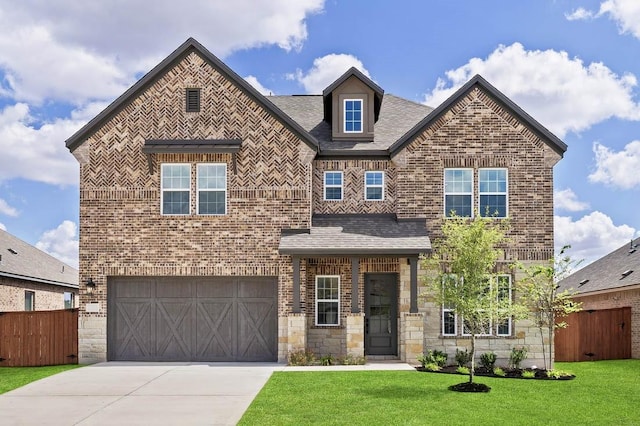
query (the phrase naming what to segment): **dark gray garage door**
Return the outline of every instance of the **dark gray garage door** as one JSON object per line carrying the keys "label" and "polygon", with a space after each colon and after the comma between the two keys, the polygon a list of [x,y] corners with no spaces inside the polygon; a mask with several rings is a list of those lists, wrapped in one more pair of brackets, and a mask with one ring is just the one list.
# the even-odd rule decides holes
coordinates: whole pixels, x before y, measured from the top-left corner
{"label": "dark gray garage door", "polygon": [[109,277],[108,282],[108,360],[149,361],[277,361],[277,277]]}

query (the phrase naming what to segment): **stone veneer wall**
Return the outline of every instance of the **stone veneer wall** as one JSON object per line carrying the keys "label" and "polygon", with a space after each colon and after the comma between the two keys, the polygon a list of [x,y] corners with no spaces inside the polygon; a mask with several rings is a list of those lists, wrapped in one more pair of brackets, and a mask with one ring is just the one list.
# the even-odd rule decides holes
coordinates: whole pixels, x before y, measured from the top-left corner
{"label": "stone veneer wall", "polygon": [[[281,228],[309,228],[311,215],[311,163],[315,152],[244,92],[192,51],[118,112],[73,153],[80,163],[80,281],[85,282],[90,276],[97,285],[93,295],[80,294],[79,362],[103,361],[106,354],[107,276],[195,276],[218,275],[279,276],[279,317],[285,316],[291,311],[292,273],[291,258],[277,254]],[[195,163],[220,162],[227,164],[227,214],[223,216],[161,216],[160,211],[160,164],[165,163],[188,163],[192,165],[191,211],[195,212]],[[147,139],[237,139],[242,139],[242,146],[235,158],[230,154],[152,154],[149,161],[141,149]],[[201,87],[201,113],[185,113],[185,88]],[[96,312],[86,312],[87,303],[91,303]],[[282,356],[284,342],[278,345]]]}
{"label": "stone veneer wall", "polygon": [[25,291],[29,290],[35,292],[35,300],[34,307],[36,311],[49,310],[56,310],[65,309],[64,300],[64,292],[70,292],[75,294],[75,302],[77,307],[78,289],[63,287],[14,278],[4,277],[0,276],[0,312],[19,311],[24,311],[25,295]]}
{"label": "stone veneer wall", "polygon": [[635,288],[628,290],[610,291],[598,294],[590,295],[577,295],[572,298],[576,301],[582,302],[582,309],[587,310],[591,309],[595,310],[627,307],[631,307],[631,353],[632,358],[640,359],[640,288]]}

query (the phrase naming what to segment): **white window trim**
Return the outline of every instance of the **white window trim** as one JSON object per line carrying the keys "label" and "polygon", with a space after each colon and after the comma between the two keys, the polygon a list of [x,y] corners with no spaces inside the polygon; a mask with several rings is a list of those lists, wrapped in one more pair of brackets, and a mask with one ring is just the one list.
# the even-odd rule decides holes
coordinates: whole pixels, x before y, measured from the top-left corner
{"label": "white window trim", "polygon": [[[342,127],[343,133],[349,133],[358,134],[364,132],[364,100],[360,98],[351,98],[349,99],[343,99],[343,112],[342,116],[343,120],[342,123]],[[361,118],[360,122],[361,126],[361,131],[346,131],[346,121],[347,123],[346,116],[347,111],[346,108],[346,103],[349,101],[355,101],[360,102],[360,108]]]}
{"label": "white window trim", "polygon": [[[365,171],[364,178],[364,197],[365,201],[385,201],[385,171],[379,171],[373,170],[371,171]],[[382,181],[380,185],[375,184],[367,185],[367,175],[371,173],[380,173],[382,176]],[[381,188],[382,192],[382,197],[379,199],[367,198],[367,188]]]}
{"label": "white window trim", "polygon": [[[25,290],[24,296],[25,298],[25,304],[24,302],[25,311],[29,311],[30,312],[35,311],[35,301],[36,295],[35,291],[29,290]],[[29,309],[27,309],[27,296],[28,294],[32,296],[30,300],[31,302],[29,306]]]}
{"label": "white window trim", "polygon": [[[75,308],[75,294],[72,292],[63,292],[63,304],[65,307],[65,309],[67,309]],[[69,299],[71,306],[70,308],[67,307],[67,301],[66,296],[70,294]]]}
{"label": "white window trim", "polygon": [[[442,336],[457,336],[458,334],[458,317],[454,310],[449,308],[447,308],[443,303],[442,307],[441,322],[441,328]],[[453,334],[449,333],[445,333],[445,313],[448,313],[446,312],[451,312],[453,313],[454,321],[454,330]]]}
{"label": "white window trim", "polygon": [[[191,214],[191,189],[192,185],[191,172],[191,163],[162,163],[160,169],[161,169],[160,178],[160,191],[161,195],[160,200],[160,209],[161,215],[166,216],[187,216]],[[189,209],[188,213],[184,214],[174,214],[164,213],[163,208],[164,192],[184,192],[185,190],[184,188],[179,189],[173,188],[165,189],[163,186],[164,166],[189,166],[189,187],[186,189],[189,193]]]}
{"label": "white window trim", "polygon": [[[509,285],[508,290],[508,299],[511,305],[513,298],[513,293],[512,276],[508,274],[501,274],[496,276],[496,282],[497,284],[500,277],[507,277]],[[495,332],[496,336],[503,337],[508,337],[512,335],[513,329],[513,321],[511,316],[507,319],[508,327],[508,333],[504,334],[498,332],[500,324],[495,325]]]}
{"label": "white window trim", "polygon": [[[228,185],[227,164],[225,163],[196,163],[196,184],[195,188],[196,194],[196,211],[198,215],[207,216],[224,216],[228,214],[228,193],[227,189]],[[224,189],[201,189],[198,187],[199,177],[199,173],[198,166],[203,165],[207,166],[211,165],[216,166],[224,166],[225,184]],[[225,212],[221,214],[200,213],[199,210],[200,202],[199,204],[200,193],[201,191],[206,192],[224,192],[225,202]]]}
{"label": "white window trim", "polygon": [[[481,210],[480,203],[481,195],[505,195],[505,216],[494,216],[491,214],[486,217],[490,218],[503,219],[509,217],[509,172],[508,168],[478,168],[478,211],[481,217],[485,214]],[[505,192],[481,192],[480,189],[481,182],[480,177],[480,170],[505,170],[506,185]]]}
{"label": "white window trim", "polygon": [[[443,184],[443,202],[444,218],[452,218],[448,215],[446,201],[446,195],[471,195],[471,214],[470,218],[474,218],[474,208],[473,210],[474,202],[474,181],[475,177],[473,168],[450,167],[443,170],[442,180]],[[471,171],[471,188],[470,192],[446,192],[446,170],[467,170]]]}
{"label": "white window trim", "polygon": [[[339,275],[317,275],[315,278],[315,325],[318,326],[335,327],[339,327],[341,323],[341,305],[340,301],[341,289],[341,281]],[[338,284],[338,299],[318,299],[318,278],[337,278]],[[337,303],[337,324],[320,324],[318,321],[318,306],[319,302],[328,302]]]}
{"label": "white window trim", "polygon": [[[324,201],[342,201],[344,197],[344,173],[341,171],[325,171],[323,175],[323,197]],[[341,184],[339,185],[331,184],[327,184],[326,178],[328,173],[339,173],[341,176]],[[327,188],[341,188],[340,195],[340,199],[327,199]]]}

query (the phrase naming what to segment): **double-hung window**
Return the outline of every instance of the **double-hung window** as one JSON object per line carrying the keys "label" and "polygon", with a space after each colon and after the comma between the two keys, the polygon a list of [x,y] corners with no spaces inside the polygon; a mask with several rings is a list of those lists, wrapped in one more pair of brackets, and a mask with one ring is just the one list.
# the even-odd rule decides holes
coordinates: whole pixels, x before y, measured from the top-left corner
{"label": "double-hung window", "polygon": [[363,110],[362,112],[363,101],[360,99],[344,99],[344,133],[362,133],[363,129]]}
{"label": "double-hung window", "polygon": [[27,311],[34,311],[35,309],[35,292],[33,291],[26,290],[25,293],[24,306],[24,310]]}
{"label": "double-hung window", "polygon": [[384,200],[384,172],[380,171],[366,171],[365,174],[365,200],[371,201],[374,200]]}
{"label": "double-hung window", "polygon": [[163,215],[188,215],[190,211],[191,164],[162,164],[161,171],[161,211]]}
{"label": "double-hung window", "polygon": [[445,212],[445,216],[448,217],[455,215],[462,217],[472,217],[473,193],[473,169],[445,169],[444,174]]}
{"label": "double-hung window", "polygon": [[197,204],[198,208],[197,213],[200,215],[222,215],[226,214],[226,164],[197,164]]}
{"label": "double-hung window", "polygon": [[71,309],[75,307],[75,297],[74,293],[70,292],[65,292],[63,293],[64,307],[66,309]]}
{"label": "double-hung window", "polygon": [[507,175],[507,169],[488,168],[484,169],[479,169],[479,215],[500,218],[506,218],[508,213],[507,206],[507,184],[508,180]]}
{"label": "double-hung window", "polygon": [[340,280],[339,276],[316,276],[316,325],[321,326],[337,326],[340,322]]}
{"label": "double-hung window", "polygon": [[324,172],[324,200],[333,200],[338,201],[342,200],[343,196],[343,173],[340,171],[331,171],[329,172]]}
{"label": "double-hung window", "polygon": [[[497,293],[498,303],[510,305],[512,298],[511,275],[499,275],[496,277],[497,283]],[[510,317],[496,325],[496,334],[499,336],[510,336],[512,333],[512,318]]]}

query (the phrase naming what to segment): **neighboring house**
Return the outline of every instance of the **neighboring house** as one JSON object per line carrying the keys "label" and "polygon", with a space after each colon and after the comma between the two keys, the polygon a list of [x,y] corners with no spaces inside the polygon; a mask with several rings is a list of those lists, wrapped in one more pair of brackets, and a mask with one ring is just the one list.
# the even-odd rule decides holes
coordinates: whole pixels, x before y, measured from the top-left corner
{"label": "neighboring house", "polygon": [[57,310],[77,307],[78,285],[78,271],[46,253],[13,236],[6,231],[0,230],[0,312],[16,311]]}
{"label": "neighboring house", "polygon": [[[574,300],[582,303],[583,316],[593,316],[597,320],[585,327],[575,327],[570,320],[566,330],[562,330],[570,340],[575,337],[576,350],[581,360],[611,358],[640,358],[640,237],[579,270],[559,282],[559,290],[575,291]],[[598,347],[599,336],[613,339],[609,344],[615,346],[611,348]]]}
{"label": "neighboring house", "polygon": [[[79,344],[80,363],[108,360],[207,361],[284,361],[291,351],[310,349],[319,354],[393,357],[413,363],[426,348],[453,349],[470,344],[459,317],[420,298],[419,255],[429,252],[447,213],[453,209],[463,216],[488,209],[512,221],[505,261],[544,262],[553,255],[553,167],[561,158],[567,146],[478,75],[435,109],[389,94],[356,69],[350,69],[319,95],[264,97],[195,40],[188,40],[67,141],[67,146],[80,163],[80,282],[96,284],[90,295],[81,284]],[[528,323],[493,325],[479,345],[505,354],[514,345],[530,343]],[[502,266],[506,286],[513,282],[512,273]]]}

